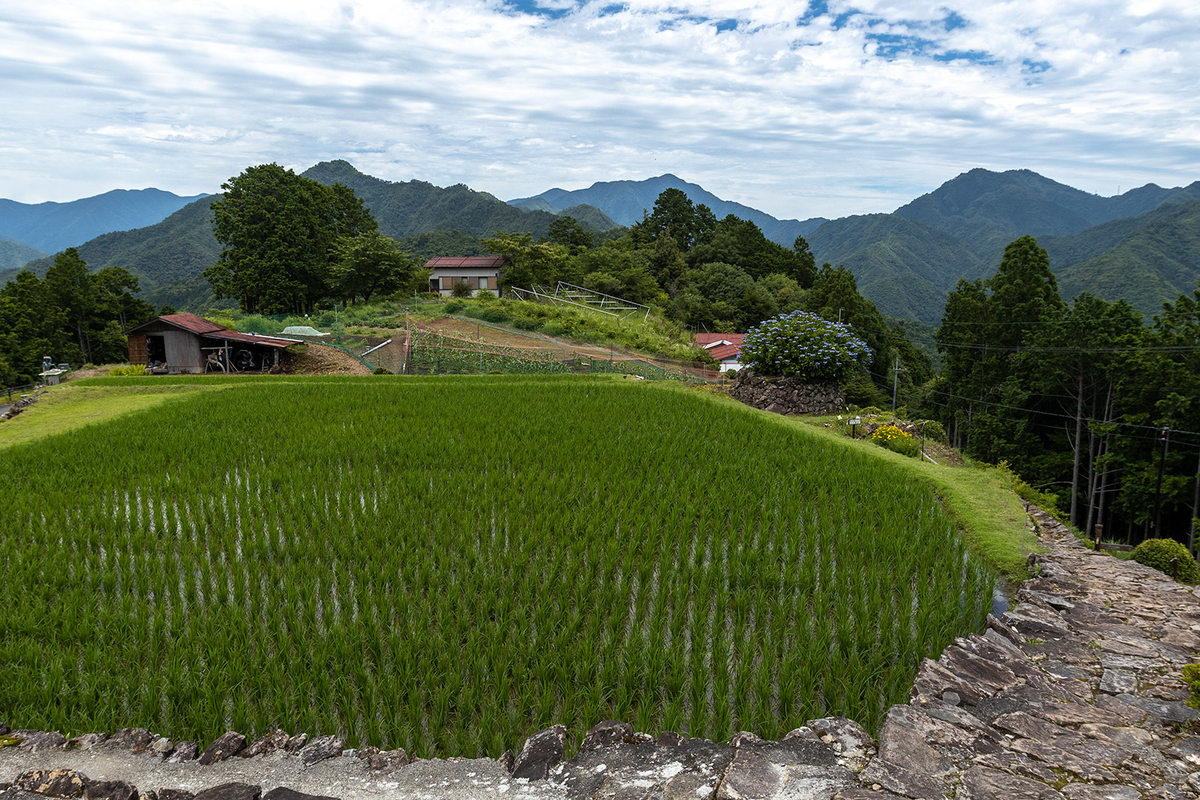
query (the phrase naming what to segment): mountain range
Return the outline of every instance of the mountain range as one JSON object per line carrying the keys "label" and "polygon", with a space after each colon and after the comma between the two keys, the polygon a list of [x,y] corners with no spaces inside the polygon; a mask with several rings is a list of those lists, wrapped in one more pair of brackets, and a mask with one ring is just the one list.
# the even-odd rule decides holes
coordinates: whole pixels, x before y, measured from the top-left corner
{"label": "mountain range", "polygon": [[139,190],[113,190],[100,195],[64,203],[50,202],[27,204],[0,198],[0,239],[21,244],[40,252],[18,263],[13,263],[14,256],[0,249],[0,268],[20,265],[31,259],[83,243],[97,236],[114,231],[140,228],[156,223],[184,206],[206,195],[182,197],[166,191],[152,188]]}
{"label": "mountain range", "polygon": [[598,182],[585,189],[571,191],[554,188],[533,197],[510,200],[509,204],[527,211],[540,211],[552,213],[566,213],[572,206],[589,205],[598,208],[620,225],[629,226],[641,220],[644,213],[653,208],[656,199],[665,189],[674,188],[684,191],[693,203],[707,205],[719,220],[731,214],[739,218],[752,221],[761,229],[767,238],[786,247],[792,247],[797,236],[807,236],[828,220],[824,218],[814,218],[802,221],[793,219],[781,220],[756,209],[734,202],[724,200],[695,184],[689,183],[670,173],[640,181],[628,181]]}
{"label": "mountain range", "polygon": [[[340,182],[353,189],[375,216],[382,232],[398,239],[415,256],[480,253],[479,238],[500,230],[523,231],[542,237],[556,218],[570,215],[598,233],[640,220],[664,188],[680,188],[695,203],[706,203],[719,218],[729,214],[754,221],[770,239],[790,247],[799,234],[806,238],[819,263],[844,264],[853,270],[862,292],[890,316],[934,324],[940,319],[946,295],[960,279],[988,278],[997,270],[1005,244],[1022,235],[1033,234],[1047,250],[1064,299],[1086,291],[1107,299],[1124,298],[1147,316],[1161,312],[1162,303],[1195,290],[1200,273],[1200,182],[1172,189],[1149,184],[1110,198],[1090,194],[1026,170],[999,172],[973,168],[889,214],[866,214],[835,219],[781,220],[746,206],[724,200],[671,174],[640,181],[601,182],[580,190],[551,189],[536,196],[506,202],[463,185],[441,188],[422,181],[390,182],[364,174],[343,160],[319,163],[303,174],[326,183]],[[0,270],[0,281],[10,279],[20,265],[43,274],[51,259],[30,260],[41,248],[13,233],[20,223],[49,241],[76,245],[93,270],[118,264],[138,275],[149,300],[202,311],[212,298],[201,271],[216,260],[221,248],[211,233],[210,195],[192,199],[145,189],[141,192],[113,192],[73,203],[30,206],[0,200]],[[71,240],[70,232],[105,219],[130,219],[128,208],[105,211],[101,197],[113,202],[137,197],[182,205],[146,227],[104,233],[89,240]],[[29,209],[48,211],[39,222]],[[64,222],[54,239],[55,218]]]}

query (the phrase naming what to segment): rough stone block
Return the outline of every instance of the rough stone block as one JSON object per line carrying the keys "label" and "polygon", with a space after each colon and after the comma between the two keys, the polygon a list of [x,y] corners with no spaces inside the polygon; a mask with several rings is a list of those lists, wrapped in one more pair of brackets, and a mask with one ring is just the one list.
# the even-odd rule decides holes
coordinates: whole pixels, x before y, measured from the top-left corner
{"label": "rough stone block", "polygon": [[563,753],[566,728],[562,724],[538,732],[529,737],[514,761],[512,773],[513,778],[541,779],[546,777],[551,769],[561,762]]}
{"label": "rough stone block", "polygon": [[260,800],[262,793],[261,787],[257,785],[235,782],[229,782],[196,793],[194,800]]}
{"label": "rough stone block", "polygon": [[590,751],[610,746],[624,741],[635,733],[631,724],[619,721],[607,720],[598,723],[588,730],[581,745],[581,751]]}
{"label": "rough stone block", "polygon": [[83,797],[89,780],[85,774],[68,769],[41,769],[26,771],[17,776],[12,784],[14,788],[39,794],[65,798],[76,798]]}
{"label": "rough stone block", "polygon": [[211,743],[200,756],[199,761],[201,765],[211,765],[227,759],[235,755],[245,747],[247,739],[244,735],[234,731],[227,731]]}

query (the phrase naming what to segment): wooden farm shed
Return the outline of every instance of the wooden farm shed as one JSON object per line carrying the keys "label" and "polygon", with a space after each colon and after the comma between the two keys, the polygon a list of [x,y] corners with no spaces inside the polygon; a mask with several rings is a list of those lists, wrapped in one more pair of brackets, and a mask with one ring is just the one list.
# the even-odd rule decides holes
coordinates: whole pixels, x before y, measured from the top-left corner
{"label": "wooden farm shed", "polygon": [[211,371],[228,373],[267,370],[279,363],[280,353],[298,340],[234,331],[188,312],[162,316],[127,331],[129,364],[144,364],[154,374],[200,374]]}
{"label": "wooden farm shed", "polygon": [[504,256],[487,256],[485,257],[436,257],[426,261],[425,268],[430,271],[430,291],[439,293],[444,296],[450,296],[456,283],[465,283],[471,288],[471,296],[475,296],[481,291],[499,294],[499,280],[505,261]]}

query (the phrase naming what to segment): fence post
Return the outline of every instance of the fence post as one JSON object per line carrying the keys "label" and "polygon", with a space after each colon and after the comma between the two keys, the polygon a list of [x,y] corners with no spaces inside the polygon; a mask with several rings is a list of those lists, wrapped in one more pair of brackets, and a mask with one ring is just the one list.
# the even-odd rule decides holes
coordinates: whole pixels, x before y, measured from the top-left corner
{"label": "fence post", "polygon": [[1098,523],[1094,525],[1094,550],[1098,551],[1101,549],[1101,545],[1103,532],[1103,525]]}

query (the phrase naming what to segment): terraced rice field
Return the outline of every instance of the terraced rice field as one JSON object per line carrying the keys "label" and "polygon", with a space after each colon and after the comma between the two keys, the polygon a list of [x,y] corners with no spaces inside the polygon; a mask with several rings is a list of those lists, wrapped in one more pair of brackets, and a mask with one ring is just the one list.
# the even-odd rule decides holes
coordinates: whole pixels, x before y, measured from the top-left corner
{"label": "terraced rice field", "polygon": [[920,659],[940,652],[953,636],[980,627],[990,602],[992,577],[966,553],[932,492],[870,456],[678,387],[608,378],[508,377],[249,379],[230,391],[188,394],[143,412],[0,452],[7,490],[0,511],[0,668],[0,709],[11,724],[79,732],[142,725],[176,739],[210,740],[231,727],[252,736],[274,729],[343,734],[353,743],[405,748],[420,755],[498,755],[541,727],[562,721],[576,735],[603,718],[623,719],[648,732],[672,729],[720,740],[743,728],[774,738],[811,717],[843,713],[874,726],[891,703],[903,700]]}

